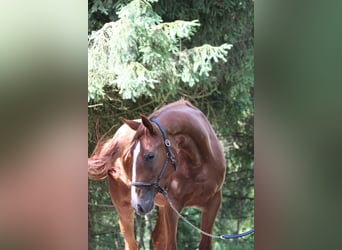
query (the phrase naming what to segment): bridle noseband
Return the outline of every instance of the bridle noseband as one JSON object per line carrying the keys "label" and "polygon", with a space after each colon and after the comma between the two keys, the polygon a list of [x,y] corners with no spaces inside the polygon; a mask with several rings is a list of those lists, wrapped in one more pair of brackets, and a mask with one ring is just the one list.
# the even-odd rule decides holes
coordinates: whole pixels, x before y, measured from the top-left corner
{"label": "bridle noseband", "polygon": [[163,137],[164,144],[167,152],[167,156],[165,160],[162,168],[155,182],[133,182],[132,181],[131,186],[142,187],[152,187],[156,188],[157,191],[163,194],[165,193],[165,191],[160,185],[160,181],[165,171],[169,161],[171,162],[175,170],[176,170],[176,161],[174,153],[172,151],[171,147],[171,143],[167,136],[165,129],[161,125],[156,118],[151,118],[150,120],[157,125]]}

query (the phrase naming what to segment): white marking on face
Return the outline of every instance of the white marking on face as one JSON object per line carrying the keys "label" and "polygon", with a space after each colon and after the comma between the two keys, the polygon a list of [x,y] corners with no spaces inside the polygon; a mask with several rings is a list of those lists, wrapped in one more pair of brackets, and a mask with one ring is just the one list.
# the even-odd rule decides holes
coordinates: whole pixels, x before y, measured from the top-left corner
{"label": "white marking on face", "polygon": [[[132,182],[136,182],[136,168],[137,158],[140,152],[140,141],[138,141],[133,152],[133,161],[132,178]],[[136,191],[136,187],[134,186],[132,186],[131,189],[131,199],[132,203],[136,203],[138,199]]]}

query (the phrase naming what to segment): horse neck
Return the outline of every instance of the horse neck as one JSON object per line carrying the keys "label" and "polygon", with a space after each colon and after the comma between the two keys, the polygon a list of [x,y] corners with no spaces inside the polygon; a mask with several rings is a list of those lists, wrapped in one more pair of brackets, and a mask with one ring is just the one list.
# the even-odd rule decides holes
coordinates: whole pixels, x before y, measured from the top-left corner
{"label": "horse neck", "polygon": [[211,152],[211,145],[212,141],[216,136],[208,121],[201,111],[191,109],[191,111],[187,110],[190,108],[185,108],[184,111],[180,110],[166,112],[162,114],[157,118],[164,127],[167,133],[171,140],[175,140],[178,136],[182,136],[186,137],[189,142],[188,145],[190,144],[196,147],[196,151],[200,154],[207,154]]}

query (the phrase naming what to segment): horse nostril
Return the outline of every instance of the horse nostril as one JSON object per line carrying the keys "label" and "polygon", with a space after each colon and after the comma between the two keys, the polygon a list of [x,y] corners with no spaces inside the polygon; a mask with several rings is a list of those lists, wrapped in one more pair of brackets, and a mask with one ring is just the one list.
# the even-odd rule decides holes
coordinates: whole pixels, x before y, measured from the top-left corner
{"label": "horse nostril", "polygon": [[138,210],[140,213],[144,213],[145,211],[142,207],[142,206],[138,204],[137,206]]}

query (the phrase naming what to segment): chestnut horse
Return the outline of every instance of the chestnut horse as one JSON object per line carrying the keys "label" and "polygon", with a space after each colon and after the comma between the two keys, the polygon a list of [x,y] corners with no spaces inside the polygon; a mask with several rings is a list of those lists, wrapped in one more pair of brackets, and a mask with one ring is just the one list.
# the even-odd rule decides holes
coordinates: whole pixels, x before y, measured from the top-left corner
{"label": "chestnut horse", "polygon": [[[130,144],[136,132],[124,123],[116,132],[113,137],[105,142],[101,140],[99,140],[90,158],[88,158],[88,174],[90,179],[97,180],[103,180],[108,177],[109,188],[111,199],[119,217],[119,222],[120,230],[123,236],[125,245],[125,250],[134,250],[138,249],[134,233],[134,211],[131,205],[131,195],[132,163],[132,157],[130,148]],[[162,199],[161,195],[157,194],[156,200]],[[155,249],[161,249],[156,246]]]}
{"label": "chestnut horse", "polygon": [[[128,125],[136,132],[131,144],[131,156],[133,155],[131,199],[132,205],[137,214],[144,215],[152,211],[155,202],[159,207],[159,216],[154,230],[152,234],[152,240],[156,249],[177,249],[177,243],[176,239],[178,220],[178,216],[172,209],[169,203],[164,199],[155,199],[156,195],[160,193],[167,193],[174,207],[180,212],[186,207],[194,206],[201,209],[201,230],[211,234],[216,216],[221,204],[222,189],[225,173],[225,160],[223,150],[215,133],[206,116],[189,102],[182,99],[161,108],[148,117],[141,116],[142,122],[122,119]],[[211,238],[202,234],[199,247],[200,250],[206,250],[211,249]]]}
{"label": "chestnut horse", "polygon": [[[169,126],[165,127],[171,142],[177,169],[174,174],[166,169],[160,182],[167,191],[173,203],[179,211],[188,206],[196,206],[202,209],[201,229],[210,233],[221,201],[221,188],[225,173],[225,165],[222,150],[208,121],[202,112],[186,101],[182,100],[168,105],[151,115],[160,118],[158,114],[170,111],[179,112],[180,116],[173,118],[172,124],[175,129],[177,121],[181,123],[181,117],[186,118],[191,123],[195,125],[193,128],[180,124],[177,130],[170,134]],[[145,187],[141,188],[133,186],[131,191],[131,181],[148,180],[137,177],[137,163],[135,167],[135,175],[132,176],[133,153],[138,151],[136,145],[139,138],[135,132],[141,124],[140,120],[124,120],[132,129],[125,125],[121,126],[112,138],[105,142],[99,141],[94,151],[88,161],[88,173],[90,178],[96,180],[102,180],[109,176],[109,189],[111,198],[119,217],[120,229],[125,241],[125,250],[133,250],[138,249],[134,235],[134,211],[131,204],[137,209],[137,194],[145,189],[151,193],[154,198],[154,203],[159,206],[158,216],[155,228],[152,234],[152,241],[155,249],[177,249],[176,238],[178,219],[163,197],[152,188]],[[211,240],[206,236],[202,236],[199,249],[211,249]],[[155,137],[159,131],[146,117],[142,116],[144,126],[138,130],[144,130],[145,124],[149,124]],[[144,158],[154,158],[157,153],[150,151]],[[147,213],[146,207],[137,210],[138,215]],[[154,208],[150,201],[150,211]],[[196,131],[201,133],[194,136]],[[191,114],[185,115],[189,110]],[[136,163],[138,158],[136,152]],[[131,196],[136,198],[131,200]],[[156,161],[152,159],[147,161]],[[180,129],[185,131],[177,131]]]}
{"label": "chestnut horse", "polygon": [[135,134],[135,131],[131,129],[126,125],[122,125],[117,131],[113,137],[105,142],[104,143],[101,139],[97,144],[94,151],[88,161],[88,174],[91,179],[96,180],[102,180],[108,177],[109,188],[111,199],[119,217],[119,222],[120,230],[123,236],[125,244],[125,250],[134,250],[138,249],[134,234],[134,211],[131,206],[130,189],[132,163],[130,153],[129,146],[132,139]]}

